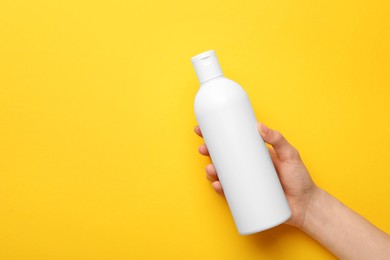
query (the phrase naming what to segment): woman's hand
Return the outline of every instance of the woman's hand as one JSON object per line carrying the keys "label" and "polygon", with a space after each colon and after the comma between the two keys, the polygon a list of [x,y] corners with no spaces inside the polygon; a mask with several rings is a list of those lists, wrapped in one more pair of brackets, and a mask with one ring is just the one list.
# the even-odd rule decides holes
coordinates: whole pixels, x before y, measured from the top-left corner
{"label": "woman's hand", "polygon": [[[270,129],[263,124],[258,123],[258,130],[264,141],[273,147],[268,147],[272,159],[290,206],[292,213],[292,217],[285,223],[299,227],[303,224],[307,208],[310,203],[313,196],[317,189],[300,157],[298,152],[278,131]],[[212,184],[212,186],[218,194],[224,196],[223,189],[220,182],[219,183],[218,175],[213,164],[206,165],[206,177]],[[206,156],[210,156],[206,144],[204,144],[199,147],[199,153]],[[196,134],[202,137],[202,133],[198,125],[194,129]]]}

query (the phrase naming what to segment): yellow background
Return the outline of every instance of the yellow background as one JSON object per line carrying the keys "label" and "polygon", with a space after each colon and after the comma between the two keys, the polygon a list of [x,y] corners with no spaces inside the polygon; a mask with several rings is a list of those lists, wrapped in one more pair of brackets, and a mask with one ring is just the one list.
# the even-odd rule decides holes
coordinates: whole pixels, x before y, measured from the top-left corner
{"label": "yellow background", "polygon": [[247,237],[238,235],[225,201],[214,193],[205,176],[204,166],[210,161],[198,155],[197,148],[203,141],[192,133],[196,122],[193,112],[193,100],[199,85],[189,60],[192,56],[209,49],[215,49],[222,65],[225,75],[240,83],[249,95],[259,121],[279,130],[298,148],[314,179],[318,184],[385,231],[390,233],[390,152],[390,63],[390,5],[388,1],[292,1],[75,1],[27,1],[1,0],[0,9],[0,259],[303,259],[333,259],[332,255],[299,230],[283,225],[268,231]]}

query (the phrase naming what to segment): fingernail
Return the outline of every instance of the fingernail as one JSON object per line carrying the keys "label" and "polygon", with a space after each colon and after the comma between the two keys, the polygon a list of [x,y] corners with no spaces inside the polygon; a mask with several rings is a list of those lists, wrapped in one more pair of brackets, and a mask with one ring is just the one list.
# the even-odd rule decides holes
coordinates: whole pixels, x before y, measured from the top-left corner
{"label": "fingernail", "polygon": [[260,123],[260,131],[262,135],[267,135],[269,132],[269,130],[267,126],[266,126],[262,123]]}

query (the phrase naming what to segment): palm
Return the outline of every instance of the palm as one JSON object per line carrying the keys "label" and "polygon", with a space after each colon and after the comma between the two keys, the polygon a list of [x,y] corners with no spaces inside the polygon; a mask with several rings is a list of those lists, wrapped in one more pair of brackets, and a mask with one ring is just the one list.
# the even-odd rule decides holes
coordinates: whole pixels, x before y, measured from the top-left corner
{"label": "palm", "polygon": [[309,202],[311,197],[311,193],[315,186],[306,168],[302,162],[300,158],[295,161],[286,161],[282,162],[280,159],[276,158],[273,161],[278,174],[285,193],[292,211],[292,217],[285,223],[293,225],[299,225],[303,220],[303,215]]}

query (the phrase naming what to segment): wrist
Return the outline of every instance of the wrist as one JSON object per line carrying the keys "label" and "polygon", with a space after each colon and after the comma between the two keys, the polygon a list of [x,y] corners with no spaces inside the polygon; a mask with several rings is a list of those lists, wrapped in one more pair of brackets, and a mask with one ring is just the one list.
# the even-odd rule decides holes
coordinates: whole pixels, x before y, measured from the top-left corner
{"label": "wrist", "polygon": [[304,211],[303,211],[300,223],[296,226],[301,230],[306,231],[309,229],[309,223],[310,225],[312,219],[316,217],[316,215],[320,213],[319,210],[323,208],[320,206],[326,195],[326,192],[317,186],[315,185],[308,200],[307,204]]}

